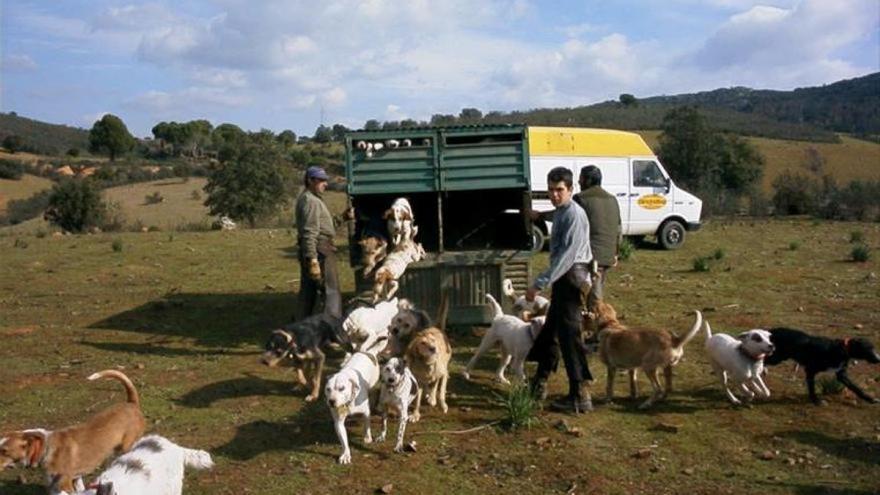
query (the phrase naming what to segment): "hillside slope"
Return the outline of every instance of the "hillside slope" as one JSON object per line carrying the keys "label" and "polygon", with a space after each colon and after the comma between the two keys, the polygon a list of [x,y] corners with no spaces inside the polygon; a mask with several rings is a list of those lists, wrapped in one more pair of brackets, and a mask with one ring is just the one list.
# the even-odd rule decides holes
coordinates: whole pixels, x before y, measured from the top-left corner
{"label": "hillside slope", "polygon": [[88,150],[88,130],[62,125],[51,124],[19,116],[12,113],[0,113],[0,142],[8,135],[18,135],[24,139],[25,145],[42,154],[51,155],[60,155],[73,148],[83,151]]}

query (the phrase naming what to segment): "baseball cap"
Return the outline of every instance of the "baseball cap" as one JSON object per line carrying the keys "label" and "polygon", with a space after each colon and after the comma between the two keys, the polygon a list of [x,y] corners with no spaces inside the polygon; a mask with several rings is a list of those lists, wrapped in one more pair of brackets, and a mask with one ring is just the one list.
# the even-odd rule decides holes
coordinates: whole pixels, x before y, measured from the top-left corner
{"label": "baseball cap", "polygon": [[306,177],[309,179],[315,179],[327,181],[329,177],[324,169],[320,167],[316,166],[312,166],[307,168],[306,173]]}

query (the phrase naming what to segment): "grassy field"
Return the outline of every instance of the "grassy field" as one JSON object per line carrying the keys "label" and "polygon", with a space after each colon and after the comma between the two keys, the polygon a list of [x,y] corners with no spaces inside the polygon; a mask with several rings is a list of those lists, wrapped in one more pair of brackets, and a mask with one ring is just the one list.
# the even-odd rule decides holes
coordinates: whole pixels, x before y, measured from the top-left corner
{"label": "grassy field", "polygon": [[20,180],[0,179],[0,215],[4,214],[6,210],[6,206],[9,201],[23,199],[27,198],[43,190],[51,188],[53,184],[52,180],[28,174],[23,174]]}
{"label": "grassy field", "polygon": [[[118,203],[128,225],[140,224],[146,227],[154,226],[164,230],[172,230],[176,227],[189,224],[210,223],[208,211],[204,205],[205,193],[203,189],[207,181],[203,178],[192,178],[185,180],[175,178],[120,186],[104,190],[105,201]],[[156,193],[160,194],[164,200],[160,203],[148,204],[145,197]]]}
{"label": "grassy field", "polygon": [[[250,230],[229,232],[180,233],[158,232],[55,237],[0,236],[0,361],[0,429],[67,426],[125,397],[117,383],[88,383],[83,377],[101,368],[123,368],[138,385],[150,429],[188,446],[210,449],[218,465],[213,471],[187,474],[187,494],[371,493],[390,482],[394,493],[725,493],[869,494],[880,489],[880,406],[858,402],[848,393],[830,396],[826,407],[808,405],[802,380],[787,364],[772,370],[767,382],[774,396],[749,408],[731,408],[709,370],[700,335],[688,347],[675,377],[675,392],[650,412],[637,411],[637,402],[623,399],[579,418],[543,412],[536,428],[512,433],[493,428],[460,435],[440,431],[469,429],[501,418],[496,396],[506,389],[490,380],[497,358],[484,358],[471,383],[459,375],[479,341],[469,328],[451,332],[454,349],[448,415],[427,408],[420,423],[408,427],[407,438],[417,440],[417,453],[394,454],[389,444],[363,445],[354,425],[350,430],[354,464],[344,467],[334,464],[340,449],[325,405],[303,403],[304,393],[293,390],[290,369],[267,369],[257,363],[262,344],[272,328],[290,320],[299,279],[290,230]],[[754,327],[784,324],[827,335],[877,337],[880,302],[880,224],[818,223],[807,220],[714,220],[675,253],[643,248],[611,275],[608,294],[627,324],[666,327],[681,333],[692,323],[692,310],[701,309],[716,331],[737,332]],[[0,494],[41,495],[42,473],[15,469],[0,473]],[[880,370],[861,363],[852,368],[851,376],[873,395],[880,396]],[[874,252],[868,263],[848,262],[852,231],[860,231]],[[692,260],[721,250],[721,257],[705,273],[692,272]],[[603,366],[591,358],[597,400],[605,384]],[[551,395],[566,390],[561,371],[551,383]],[[562,419],[583,433],[579,437],[556,427]],[[342,270],[344,288],[353,289],[352,272]],[[546,265],[546,254],[534,258],[536,268]],[[339,355],[328,361],[331,370],[338,366]],[[660,425],[673,425],[678,432],[663,431]]]}
{"label": "grassy field", "polygon": [[[758,149],[765,159],[765,168],[761,183],[765,193],[772,193],[772,181],[785,170],[809,174],[803,167],[807,151],[813,147],[825,161],[824,173],[829,173],[836,178],[839,184],[843,185],[855,179],[880,181],[880,144],[874,143],[845,136],[841,136],[842,143],[815,143],[800,141],[790,141],[761,138],[745,138]],[[660,131],[638,131],[653,149],[657,149]]]}

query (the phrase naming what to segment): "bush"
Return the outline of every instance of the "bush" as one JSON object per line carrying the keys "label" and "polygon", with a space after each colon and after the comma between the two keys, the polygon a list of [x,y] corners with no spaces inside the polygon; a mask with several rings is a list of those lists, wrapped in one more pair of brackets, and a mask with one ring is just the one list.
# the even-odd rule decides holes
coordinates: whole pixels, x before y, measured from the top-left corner
{"label": "bush", "polygon": [[77,157],[81,154],[79,148],[74,148],[67,149],[66,155],[72,157]]}
{"label": "bush", "polygon": [[725,255],[725,251],[721,248],[717,248],[713,253],[713,257],[715,260],[719,260],[723,259]]}
{"label": "bush", "polygon": [[200,190],[193,190],[190,197],[191,197],[192,200],[197,200],[195,201],[201,200],[201,195],[199,191]]}
{"label": "bush", "polygon": [[159,191],[153,193],[145,196],[145,201],[144,199],[146,205],[157,204],[164,202],[164,198]]}
{"label": "bush", "polygon": [[696,272],[706,272],[710,271],[711,266],[710,265],[710,257],[698,257],[693,260],[693,270]]}
{"label": "bush", "polygon": [[506,396],[498,396],[500,404],[505,414],[502,421],[506,428],[513,431],[523,427],[528,429],[539,421],[537,415],[539,407],[537,402],[532,395],[527,384],[522,383],[518,383],[511,386]]}
{"label": "bush", "polygon": [[0,159],[0,179],[20,180],[25,170],[24,164],[16,160]]}
{"label": "bush", "polygon": [[115,252],[121,252],[123,249],[123,243],[121,239],[114,239],[112,243],[112,250]]}
{"label": "bush", "polygon": [[857,231],[853,231],[850,233],[849,242],[852,243],[862,243],[864,239],[864,233],[859,230],[855,230]]}
{"label": "bush", "polygon": [[774,205],[776,214],[781,215],[799,215],[812,213],[817,210],[818,183],[813,178],[797,173],[785,171],[774,179],[772,185],[774,192],[772,200]]}
{"label": "bush", "polygon": [[858,262],[867,262],[870,258],[870,248],[864,244],[860,244],[853,247],[851,251],[851,256],[853,261]]}
{"label": "bush", "polygon": [[9,201],[7,204],[6,221],[10,224],[14,225],[39,216],[49,207],[49,198],[51,195],[51,190],[45,190],[34,194],[30,198]]}
{"label": "bush", "polygon": [[100,192],[89,180],[74,180],[64,181],[54,186],[50,195],[48,208],[44,216],[50,222],[70,232],[81,232],[90,227],[100,225],[105,216],[106,206],[101,199]]}
{"label": "bush", "polygon": [[618,254],[619,260],[624,261],[629,260],[632,256],[635,250],[635,246],[628,238],[624,237],[620,244]]}
{"label": "bush", "polygon": [[788,246],[788,249],[791,251],[795,251],[799,249],[800,245],[800,241],[791,241]]}

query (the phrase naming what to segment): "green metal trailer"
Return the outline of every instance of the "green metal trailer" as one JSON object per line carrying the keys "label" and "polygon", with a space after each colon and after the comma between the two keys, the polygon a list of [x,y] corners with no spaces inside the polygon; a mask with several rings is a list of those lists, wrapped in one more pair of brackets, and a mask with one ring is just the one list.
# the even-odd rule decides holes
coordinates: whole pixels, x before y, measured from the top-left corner
{"label": "green metal trailer", "polygon": [[351,231],[351,263],[357,270],[357,288],[360,293],[370,290],[373,282],[361,277],[358,240],[366,231],[384,229],[383,213],[397,197],[406,197],[412,206],[418,231],[417,241],[422,243],[429,255],[423,260],[410,265],[401,279],[399,295],[413,301],[417,306],[435,315],[444,290],[448,293],[450,302],[448,324],[454,326],[487,324],[492,320],[483,296],[488,292],[502,302],[501,286],[503,278],[511,278],[517,291],[524,291],[529,283],[533,225],[527,212],[531,209],[528,135],[525,126],[502,125],[406,129],[349,132],[345,137],[347,190],[358,217]]}

